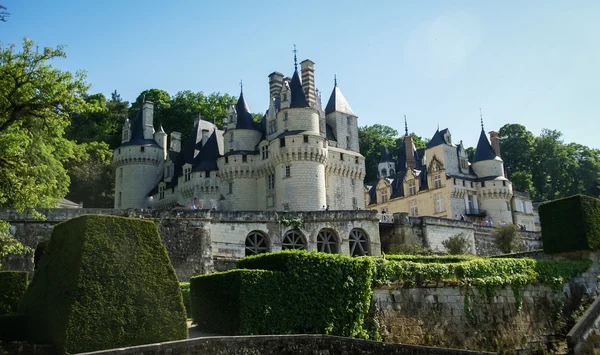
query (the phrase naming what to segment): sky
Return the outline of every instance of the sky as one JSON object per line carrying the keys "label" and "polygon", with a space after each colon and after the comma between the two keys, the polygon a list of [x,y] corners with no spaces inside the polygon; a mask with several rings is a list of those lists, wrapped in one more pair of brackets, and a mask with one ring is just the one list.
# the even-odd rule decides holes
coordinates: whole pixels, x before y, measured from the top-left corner
{"label": "sky", "polygon": [[241,79],[244,84],[244,95],[252,112],[265,112],[269,104],[268,74],[276,70],[290,77],[293,73],[293,45],[298,47],[298,61],[309,59],[315,62],[315,81],[325,105],[333,88],[334,74],[340,88],[359,120],[359,125],[385,124],[404,133],[404,114],[410,131],[430,139],[437,127],[449,129],[455,142],[463,139],[466,146],[475,146],[480,132],[480,108],[486,131],[499,130],[505,123],[520,123],[538,136],[543,128],[561,130],[565,143],[575,142],[600,149],[600,27],[600,1],[558,1],[554,0],[502,1],[244,1],[169,1],[139,0],[70,1],[0,0],[11,14],[6,23],[0,23],[0,41],[5,45],[19,43],[27,36],[42,46],[67,45],[67,57],[51,64],[68,71],[86,70],[91,93],[101,92],[108,96],[116,89],[124,100],[133,101],[144,89],[159,88],[173,94],[183,90],[239,94]]}

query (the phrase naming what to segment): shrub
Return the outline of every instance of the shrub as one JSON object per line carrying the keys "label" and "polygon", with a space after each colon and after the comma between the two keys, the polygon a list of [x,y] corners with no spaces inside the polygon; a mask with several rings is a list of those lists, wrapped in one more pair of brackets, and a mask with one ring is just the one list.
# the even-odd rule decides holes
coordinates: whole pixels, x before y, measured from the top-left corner
{"label": "shrub", "polygon": [[263,254],[242,259],[237,262],[239,269],[225,273],[198,276],[191,280],[192,298],[192,309],[195,323],[210,325],[204,318],[208,316],[212,320],[215,316],[200,300],[212,299],[210,304],[218,304],[219,309],[231,309],[229,317],[236,323],[225,334],[327,334],[360,337],[368,337],[363,322],[370,306],[373,262],[370,258],[354,258],[338,255],[300,251],[286,251],[278,253]]}
{"label": "shrub", "polygon": [[596,250],[600,249],[600,200],[588,196],[578,195],[573,196],[553,201],[540,205],[539,210],[540,220],[542,228],[542,237],[544,252],[549,253],[556,253],[583,250]]}
{"label": "shrub", "polygon": [[455,255],[470,254],[471,250],[471,244],[470,242],[464,233],[460,233],[450,237],[442,242],[442,245],[447,249],[450,254]]}
{"label": "shrub", "polygon": [[59,353],[74,353],[160,342],[187,338],[187,323],[180,288],[172,265],[155,226],[151,221],[110,216],[86,215],[59,224],[54,227],[50,242],[39,265],[32,282],[24,296],[20,308],[29,318],[29,340],[35,342],[51,342]]}
{"label": "shrub", "polygon": [[409,261],[417,263],[456,263],[464,261],[467,261],[479,258],[479,257],[472,255],[444,255],[440,256],[436,255],[385,255],[385,259],[389,260],[402,261]]}
{"label": "shrub", "polygon": [[186,310],[187,317],[190,318],[191,316],[191,310],[190,306],[191,298],[190,287],[190,283],[188,282],[179,282],[182,295],[183,302]]}
{"label": "shrub", "polygon": [[27,288],[28,280],[28,276],[27,272],[17,271],[0,271],[0,315],[7,315],[16,312],[20,301]]}
{"label": "shrub", "polygon": [[413,242],[413,243],[402,244],[398,244],[390,245],[387,252],[388,254],[415,255],[432,255],[433,251],[425,247],[418,243]]}
{"label": "shrub", "polygon": [[510,253],[514,251],[518,250],[520,243],[520,237],[518,231],[518,227],[513,224],[508,224],[497,229],[493,231],[492,235],[494,239],[494,244],[504,253]]}

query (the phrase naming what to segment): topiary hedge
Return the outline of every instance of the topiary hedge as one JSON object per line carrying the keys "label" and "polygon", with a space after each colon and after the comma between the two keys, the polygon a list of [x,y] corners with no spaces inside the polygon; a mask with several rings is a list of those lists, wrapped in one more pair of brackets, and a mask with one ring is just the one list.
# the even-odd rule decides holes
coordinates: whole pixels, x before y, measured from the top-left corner
{"label": "topiary hedge", "polygon": [[74,353],[160,342],[187,338],[186,316],[177,277],[154,223],[150,221],[110,216],[86,215],[59,224],[54,227],[50,242],[39,265],[32,283],[24,295],[20,308],[29,318],[29,340],[35,342],[51,342],[60,353]]}
{"label": "topiary hedge", "polygon": [[188,282],[179,282],[183,301],[186,312],[188,318],[191,317],[191,308],[190,304],[191,300],[190,283]]}
{"label": "topiary hedge", "polygon": [[583,250],[596,250],[600,249],[600,200],[588,196],[580,195],[573,196],[545,203],[540,205],[539,210],[540,220],[542,228],[542,237],[544,252],[549,253],[556,253]]}
{"label": "topiary hedge", "polygon": [[28,280],[28,276],[27,272],[19,271],[0,271],[0,315],[7,315],[16,312],[20,301],[27,288]]}
{"label": "topiary hedge", "polygon": [[[228,334],[328,334],[368,338],[363,322],[370,304],[372,279],[373,261],[369,258],[356,258],[320,253],[311,253],[304,251],[285,251],[279,253],[263,254],[242,259],[237,262],[239,269],[224,273],[213,274],[196,277],[191,279],[192,301],[192,311],[195,321],[202,329]],[[230,327],[211,321],[219,318],[224,322],[228,319],[234,324]],[[226,316],[218,312],[228,312]]]}

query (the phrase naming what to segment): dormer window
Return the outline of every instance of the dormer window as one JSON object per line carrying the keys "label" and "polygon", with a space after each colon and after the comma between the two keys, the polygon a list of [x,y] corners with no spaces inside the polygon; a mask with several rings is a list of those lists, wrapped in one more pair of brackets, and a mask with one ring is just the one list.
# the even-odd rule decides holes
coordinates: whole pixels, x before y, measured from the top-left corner
{"label": "dormer window", "polygon": [[160,200],[164,199],[165,194],[164,193],[164,185],[160,185],[162,186],[159,186],[159,200]]}
{"label": "dormer window", "polygon": [[187,182],[191,180],[191,170],[192,170],[191,166],[187,166],[189,167],[184,167],[184,182]]}
{"label": "dormer window", "polygon": [[408,188],[409,196],[415,195],[417,191],[416,190],[416,181],[414,180],[412,180],[408,182]]}
{"label": "dormer window", "polygon": [[441,188],[442,186],[441,175],[439,174],[435,174],[433,178],[434,186],[435,189]]}

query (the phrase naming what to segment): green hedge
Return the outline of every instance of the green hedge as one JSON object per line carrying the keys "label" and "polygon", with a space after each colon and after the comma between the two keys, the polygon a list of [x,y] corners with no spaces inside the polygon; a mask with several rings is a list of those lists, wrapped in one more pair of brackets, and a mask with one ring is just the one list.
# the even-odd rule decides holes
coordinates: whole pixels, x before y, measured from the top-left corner
{"label": "green hedge", "polygon": [[[225,273],[207,275],[196,277],[191,280],[192,299],[192,311],[194,315],[194,321],[207,331],[217,331],[206,327],[211,325],[211,320],[217,318],[228,318],[235,323],[228,330],[225,325],[219,325],[222,334],[328,334],[344,336],[368,337],[363,323],[370,304],[372,279],[373,261],[369,258],[353,258],[337,255],[299,251],[285,251],[279,253],[263,254],[242,259],[237,262],[239,269]],[[223,309],[230,314],[226,317],[213,313],[206,305],[208,299],[215,308]]]}
{"label": "green hedge", "polygon": [[12,314],[8,315],[0,315],[0,342],[4,342],[9,343],[15,341],[23,341],[27,340],[27,326],[28,320],[26,316],[21,314]]}
{"label": "green hedge", "polygon": [[540,220],[542,228],[542,236],[544,252],[549,253],[556,253],[583,250],[596,250],[600,249],[600,200],[588,196],[578,195],[573,196],[553,201],[540,205],[539,210]]}
{"label": "green hedge", "polygon": [[455,263],[465,261],[473,260],[479,258],[479,257],[471,255],[445,255],[441,256],[429,255],[425,256],[419,255],[408,255],[398,254],[390,255],[386,254],[384,258],[388,260],[401,261],[409,261],[419,263]]}
{"label": "green hedge", "polygon": [[29,341],[53,343],[59,353],[74,353],[160,342],[187,338],[186,316],[178,281],[174,270],[154,223],[150,221],[110,216],[86,215],[59,224],[54,227],[50,242],[39,265],[32,283],[24,295],[20,308],[29,318]]}
{"label": "green hedge", "polygon": [[19,271],[0,271],[0,315],[7,315],[16,312],[20,301],[27,288],[28,280],[28,276],[27,272]]}
{"label": "green hedge", "polygon": [[191,317],[191,308],[190,303],[191,305],[191,300],[190,283],[188,282],[179,282],[183,301],[186,312],[188,318]]}

